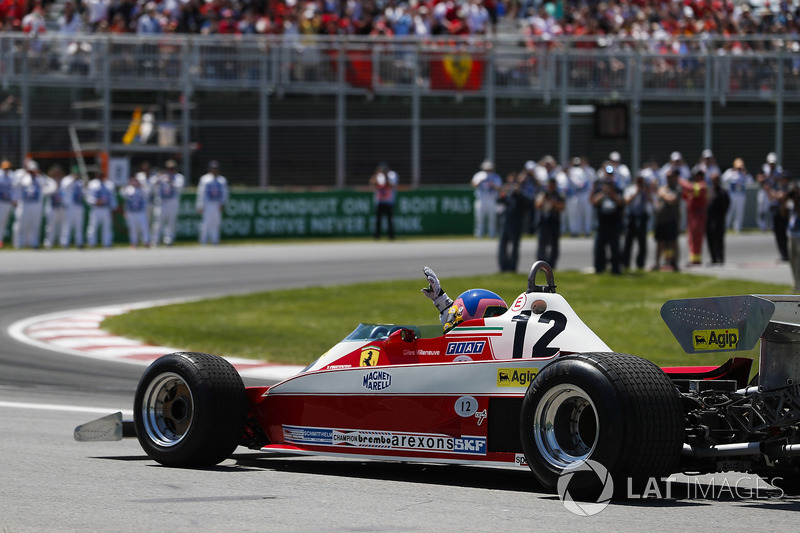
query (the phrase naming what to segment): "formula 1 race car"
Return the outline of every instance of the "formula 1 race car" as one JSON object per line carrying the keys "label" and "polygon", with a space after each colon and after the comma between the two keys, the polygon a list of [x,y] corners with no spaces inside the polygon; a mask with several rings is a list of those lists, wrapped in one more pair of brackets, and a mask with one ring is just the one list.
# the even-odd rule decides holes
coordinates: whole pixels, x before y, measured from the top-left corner
{"label": "formula 1 race car", "polygon": [[[661,368],[640,357],[614,352],[582,322],[563,297],[557,294],[552,269],[541,261],[531,267],[527,288],[501,316],[467,320],[443,335],[441,326],[363,324],[298,374],[272,386],[245,387],[236,370],[222,357],[198,353],[174,353],[161,357],[144,372],[135,394],[133,423],[123,421],[120,413],[75,428],[77,440],[109,440],[136,435],[147,455],[163,465],[179,467],[211,466],[229,457],[238,445],[267,452],[323,455],[397,461],[528,467],[544,487],[554,490],[564,471],[591,460],[603,465],[619,487],[684,472],[709,473],[732,470],[756,473],[791,491],[800,485],[800,369],[800,296],[738,296],[667,301],[660,314],[686,352],[751,350],[761,339],[761,372],[751,381],[751,359],[734,357],[720,367]],[[545,285],[536,285],[537,275],[545,277]]]}

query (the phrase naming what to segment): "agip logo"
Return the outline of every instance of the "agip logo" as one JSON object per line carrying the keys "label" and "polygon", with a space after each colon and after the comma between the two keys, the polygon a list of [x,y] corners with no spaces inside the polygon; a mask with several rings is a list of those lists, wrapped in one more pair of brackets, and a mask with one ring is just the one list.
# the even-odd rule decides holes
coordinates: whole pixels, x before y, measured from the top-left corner
{"label": "agip logo", "polygon": [[708,351],[731,350],[736,349],[739,341],[739,330],[735,328],[708,330],[694,330],[692,340],[695,351]]}
{"label": "agip logo", "polygon": [[538,373],[538,368],[524,368],[520,369],[514,368],[498,368],[497,373],[497,387],[527,387],[536,376]]}

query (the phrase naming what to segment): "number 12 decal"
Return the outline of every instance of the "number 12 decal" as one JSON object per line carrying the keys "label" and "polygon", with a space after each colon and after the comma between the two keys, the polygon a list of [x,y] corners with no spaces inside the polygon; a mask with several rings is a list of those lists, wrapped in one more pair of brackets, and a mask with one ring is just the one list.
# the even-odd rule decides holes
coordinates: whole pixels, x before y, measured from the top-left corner
{"label": "number 12 decal", "polygon": [[[537,340],[532,349],[531,357],[536,358],[544,358],[551,357],[560,351],[560,348],[547,346],[566,328],[567,321],[566,317],[561,313],[556,311],[545,311],[538,319],[538,323],[552,323],[552,326]],[[531,316],[529,311],[517,316],[512,319],[516,324],[512,355],[514,359],[523,358],[523,348],[528,322]]]}

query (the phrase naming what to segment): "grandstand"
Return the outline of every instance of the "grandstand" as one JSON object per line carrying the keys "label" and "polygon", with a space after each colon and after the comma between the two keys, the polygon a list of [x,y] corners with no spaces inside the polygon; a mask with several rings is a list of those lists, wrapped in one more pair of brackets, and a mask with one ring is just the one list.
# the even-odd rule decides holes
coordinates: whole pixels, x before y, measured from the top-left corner
{"label": "grandstand", "polygon": [[[799,133],[800,67],[796,4],[783,2],[766,7],[710,0],[679,2],[603,2],[598,4],[515,2],[493,4],[498,20],[482,27],[466,19],[482,2],[456,4],[411,2],[268,2],[241,4],[221,0],[181,4],[163,1],[153,6],[129,1],[128,21],[119,26],[118,3],[97,21],[88,1],[81,4],[79,23],[68,30],[60,13],[66,4],[60,0],[40,11],[41,20],[9,11],[3,2],[5,31],[0,34],[2,100],[15,102],[0,112],[0,153],[16,161],[30,153],[76,154],[76,142],[108,156],[129,158],[133,169],[145,158],[156,164],[177,156],[190,179],[212,159],[219,160],[231,182],[247,186],[346,187],[363,185],[378,161],[390,161],[404,185],[463,184],[485,157],[494,160],[501,173],[519,169],[526,160],[552,154],[563,163],[575,155],[586,155],[596,166],[614,149],[634,168],[650,158],[663,162],[676,149],[692,160],[710,146],[723,167],[739,155],[754,168],[773,150],[788,169],[800,166],[800,156],[783,148]],[[123,143],[137,108],[153,113],[155,132],[161,126],[174,144],[155,134],[145,143]],[[156,20],[146,35],[138,23],[145,16]],[[198,8],[190,24],[185,10]]]}

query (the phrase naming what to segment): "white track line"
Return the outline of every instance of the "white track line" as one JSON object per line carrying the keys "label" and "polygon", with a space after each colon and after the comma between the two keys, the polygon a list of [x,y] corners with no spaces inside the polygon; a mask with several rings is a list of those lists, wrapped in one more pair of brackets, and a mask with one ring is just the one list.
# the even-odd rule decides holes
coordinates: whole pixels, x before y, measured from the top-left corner
{"label": "white track line", "polygon": [[[76,310],[37,316],[18,321],[9,327],[8,332],[11,337],[23,343],[44,349],[76,356],[115,361],[146,366],[162,355],[183,350],[178,348],[149,345],[133,340],[112,335],[100,329],[100,324],[105,318],[137,309],[188,301],[188,299],[180,300],[159,300]],[[304,367],[291,365],[281,365],[248,359],[225,357],[245,377],[273,380],[282,380],[297,374]]]}

